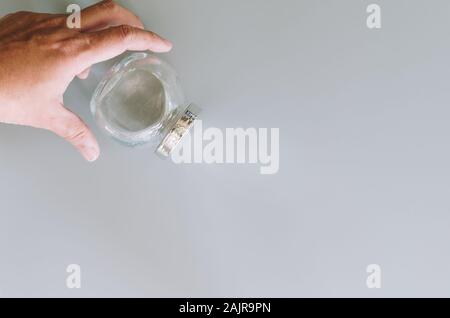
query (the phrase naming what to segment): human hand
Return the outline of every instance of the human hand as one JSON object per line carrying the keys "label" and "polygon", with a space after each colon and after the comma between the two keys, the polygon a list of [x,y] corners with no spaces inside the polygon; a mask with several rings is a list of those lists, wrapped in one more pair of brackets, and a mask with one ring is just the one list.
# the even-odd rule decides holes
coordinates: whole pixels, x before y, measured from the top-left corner
{"label": "human hand", "polygon": [[150,50],[156,52],[166,52],[171,50],[172,44],[152,32],[144,30],[141,20],[131,12],[111,1],[103,1],[81,11],[81,29],[68,29],[67,24],[67,15],[42,14],[27,12],[20,12],[8,15],[0,19],[0,122],[11,124],[24,125],[49,130],[71,143],[89,161],[95,161],[99,155],[99,146],[91,131],[79,117],[63,106],[63,95],[70,83],[75,77],[86,78],[92,65],[115,57],[128,50],[137,51]]}

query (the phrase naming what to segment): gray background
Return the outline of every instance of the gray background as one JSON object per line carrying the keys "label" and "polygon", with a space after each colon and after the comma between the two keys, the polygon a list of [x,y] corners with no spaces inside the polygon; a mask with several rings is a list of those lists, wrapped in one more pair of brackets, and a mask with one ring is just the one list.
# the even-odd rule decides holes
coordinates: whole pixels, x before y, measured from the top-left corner
{"label": "gray background", "polygon": [[[99,161],[88,165],[68,144],[47,132],[21,127],[0,125],[0,296],[55,296],[70,297],[93,296],[208,297],[416,296],[450,296],[450,201],[450,124],[449,91],[450,1],[276,0],[175,0],[120,2],[138,13],[148,27],[175,42],[174,52],[164,56],[179,72],[187,96],[202,107],[205,127],[275,127],[281,130],[281,159],[279,175],[262,176],[255,165],[176,165],[160,160],[148,150],[129,150],[108,139],[95,128],[88,109],[89,99],[109,62],[96,67],[88,81],[74,80],[64,99],[94,129],[103,151]],[[70,1],[1,1],[0,15],[19,9],[62,12]],[[370,31],[366,26],[366,7],[374,1],[382,6],[383,29]],[[82,265],[82,290],[68,290],[65,284],[67,265],[74,263]],[[373,263],[382,265],[382,290],[369,290],[366,286],[366,266]],[[93,1],[78,1],[85,6]]]}

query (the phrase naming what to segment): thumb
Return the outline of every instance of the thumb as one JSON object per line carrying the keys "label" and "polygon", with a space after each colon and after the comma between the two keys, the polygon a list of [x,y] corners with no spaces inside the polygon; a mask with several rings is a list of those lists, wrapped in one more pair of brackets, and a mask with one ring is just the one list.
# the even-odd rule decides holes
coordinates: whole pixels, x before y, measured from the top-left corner
{"label": "thumb", "polygon": [[82,80],[87,79],[89,76],[91,69],[92,68],[88,68],[84,70],[84,71],[77,75],[78,78]]}
{"label": "thumb", "polygon": [[61,105],[55,118],[50,125],[50,130],[70,143],[76,148],[87,161],[92,162],[97,160],[100,153],[99,146],[93,134],[83,121],[76,115]]}

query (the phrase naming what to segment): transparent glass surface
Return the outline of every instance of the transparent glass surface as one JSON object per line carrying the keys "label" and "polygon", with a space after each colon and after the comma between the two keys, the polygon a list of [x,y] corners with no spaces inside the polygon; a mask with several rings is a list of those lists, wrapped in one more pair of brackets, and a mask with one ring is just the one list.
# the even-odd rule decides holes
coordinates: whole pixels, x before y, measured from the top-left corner
{"label": "transparent glass surface", "polygon": [[99,127],[119,142],[127,146],[151,145],[155,147],[161,142],[173,123],[187,107],[176,73],[170,65],[153,55],[146,53],[136,53],[127,57],[112,68],[99,85],[94,93],[91,103],[91,110]]}

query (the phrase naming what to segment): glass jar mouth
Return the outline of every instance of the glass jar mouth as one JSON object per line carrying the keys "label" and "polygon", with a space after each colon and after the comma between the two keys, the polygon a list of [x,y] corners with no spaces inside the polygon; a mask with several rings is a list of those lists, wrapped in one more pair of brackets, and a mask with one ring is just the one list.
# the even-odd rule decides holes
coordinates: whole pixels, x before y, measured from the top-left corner
{"label": "glass jar mouth", "polygon": [[[171,66],[152,54],[140,52],[132,54],[113,66],[100,83],[96,89],[91,100],[91,111],[98,125],[108,134],[123,145],[134,147],[152,142],[159,142],[163,139],[162,135],[173,118],[179,111],[178,107],[186,105],[182,91],[179,85],[178,76]],[[141,118],[143,107],[133,114],[134,118],[127,117],[129,108],[135,104],[138,109],[140,105],[148,105],[146,115]],[[154,96],[148,90],[153,85],[162,85],[158,89],[158,95]],[[126,112],[112,114],[115,105],[127,110]],[[142,100],[136,102],[136,92],[139,88]],[[158,98],[158,109],[154,110],[153,98]],[[130,99],[122,104],[124,94]],[[120,91],[120,87],[127,87]],[[148,77],[154,77],[153,81]]]}
{"label": "glass jar mouth", "polygon": [[[114,88],[111,82],[115,78],[103,80],[98,87],[91,102],[91,111],[97,122],[101,125],[103,129],[115,139],[125,145],[134,146],[145,143],[150,138],[160,132],[164,125],[164,118],[167,117],[167,107],[163,106],[157,117],[152,120],[149,124],[144,127],[140,128],[125,127],[118,122],[110,119],[106,119],[104,114],[100,112],[97,112],[97,105],[96,100],[100,99],[109,94],[110,90]],[[120,76],[119,73],[114,76]]]}

